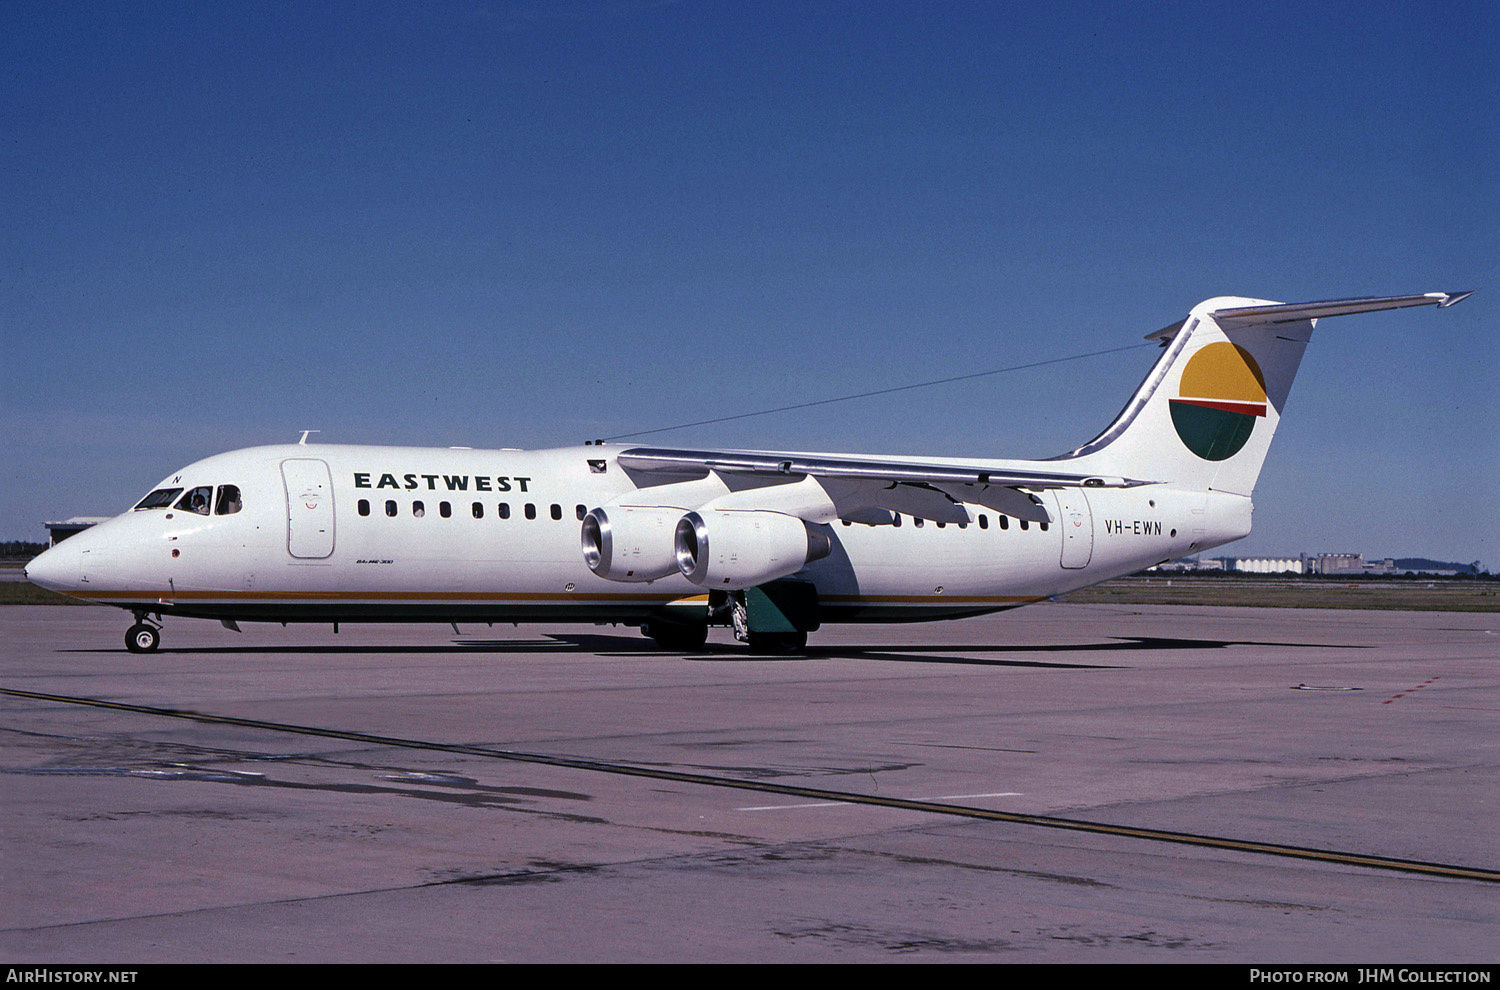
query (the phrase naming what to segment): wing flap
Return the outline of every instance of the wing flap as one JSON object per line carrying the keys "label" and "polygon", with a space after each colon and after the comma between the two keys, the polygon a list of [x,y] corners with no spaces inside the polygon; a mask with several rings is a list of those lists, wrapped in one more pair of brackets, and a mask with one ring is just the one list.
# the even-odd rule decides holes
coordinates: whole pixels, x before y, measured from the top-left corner
{"label": "wing flap", "polygon": [[871,493],[870,502],[874,507],[936,522],[951,523],[967,523],[971,520],[968,511],[943,491],[922,484],[893,483]]}
{"label": "wing flap", "polygon": [[942,485],[944,491],[957,501],[984,506],[1006,515],[1035,522],[1050,522],[1050,515],[1036,496],[1016,488],[994,485],[966,485]]}

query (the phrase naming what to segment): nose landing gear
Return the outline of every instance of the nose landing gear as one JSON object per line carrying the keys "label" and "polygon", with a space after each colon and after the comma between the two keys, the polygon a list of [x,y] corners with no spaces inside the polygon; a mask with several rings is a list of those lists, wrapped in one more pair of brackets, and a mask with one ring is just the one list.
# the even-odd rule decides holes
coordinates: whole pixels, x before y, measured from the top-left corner
{"label": "nose landing gear", "polygon": [[127,650],[133,653],[146,653],[153,652],[158,648],[160,640],[159,627],[147,622],[145,613],[135,613],[136,623],[127,630],[125,640]]}

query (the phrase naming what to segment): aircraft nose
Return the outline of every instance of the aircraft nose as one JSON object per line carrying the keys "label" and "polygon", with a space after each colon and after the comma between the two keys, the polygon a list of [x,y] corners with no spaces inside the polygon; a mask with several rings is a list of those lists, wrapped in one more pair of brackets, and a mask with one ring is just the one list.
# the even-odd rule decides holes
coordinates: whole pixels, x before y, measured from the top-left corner
{"label": "aircraft nose", "polygon": [[78,548],[69,546],[69,541],[65,541],[41,553],[23,568],[23,576],[32,583],[49,590],[60,591],[77,588],[82,572],[81,554]]}

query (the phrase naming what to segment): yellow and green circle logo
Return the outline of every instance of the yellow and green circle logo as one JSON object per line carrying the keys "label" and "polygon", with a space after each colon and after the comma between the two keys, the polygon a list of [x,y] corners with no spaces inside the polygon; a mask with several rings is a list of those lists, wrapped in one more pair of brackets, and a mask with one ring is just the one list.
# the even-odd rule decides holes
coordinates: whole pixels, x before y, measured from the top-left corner
{"label": "yellow and green circle logo", "polygon": [[1184,369],[1179,386],[1179,397],[1168,400],[1172,421],[1180,440],[1197,456],[1212,461],[1222,461],[1239,452],[1252,434],[1256,419],[1266,415],[1267,399],[1263,375],[1253,357],[1243,348],[1228,342],[1215,342],[1195,352]]}

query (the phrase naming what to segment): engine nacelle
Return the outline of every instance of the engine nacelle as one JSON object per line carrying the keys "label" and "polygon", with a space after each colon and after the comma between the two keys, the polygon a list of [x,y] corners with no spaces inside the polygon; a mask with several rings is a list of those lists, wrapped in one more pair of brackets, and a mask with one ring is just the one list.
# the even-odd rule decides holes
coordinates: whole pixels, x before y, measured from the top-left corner
{"label": "engine nacelle", "polygon": [[687,513],[675,524],[674,543],[677,569],[691,582],[705,588],[736,590],[752,587],[795,573],[808,563],[830,555],[833,540],[824,527],[811,525],[799,518],[769,511],[720,511],[707,509]]}
{"label": "engine nacelle", "polygon": [[600,577],[619,582],[646,582],[676,573],[678,569],[673,544],[674,527],[682,517],[682,510],[672,508],[614,507],[592,509],[585,517],[581,529],[582,552],[587,566]]}

